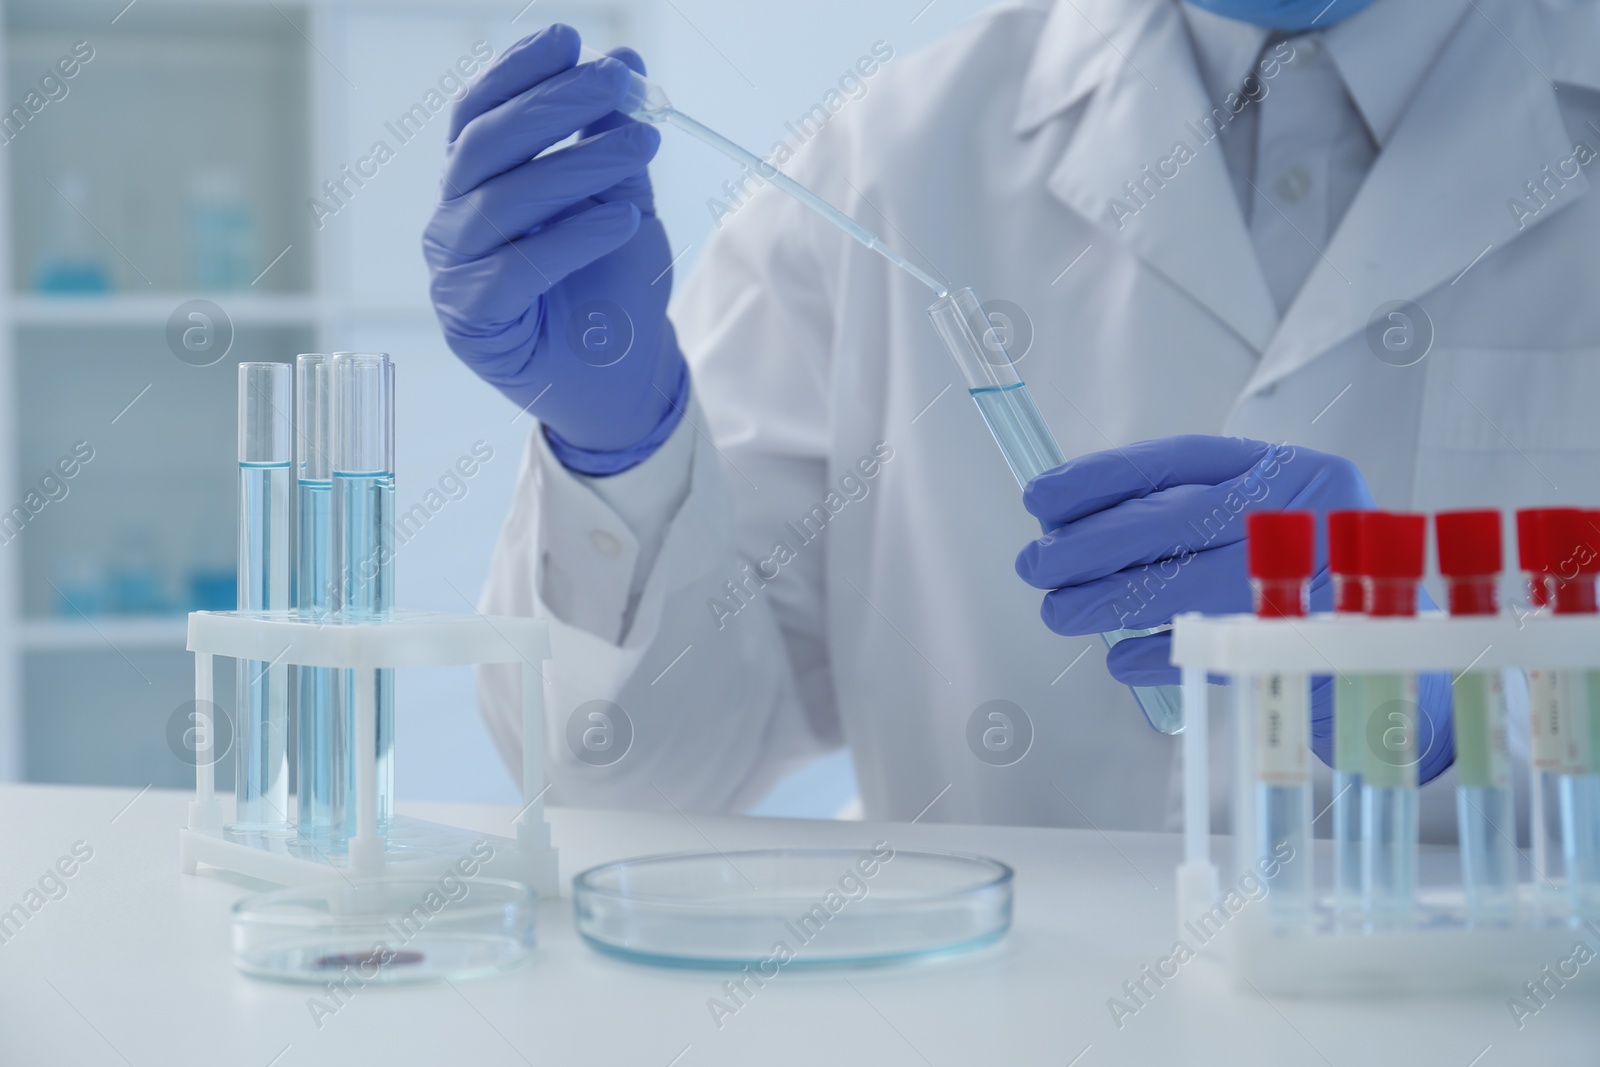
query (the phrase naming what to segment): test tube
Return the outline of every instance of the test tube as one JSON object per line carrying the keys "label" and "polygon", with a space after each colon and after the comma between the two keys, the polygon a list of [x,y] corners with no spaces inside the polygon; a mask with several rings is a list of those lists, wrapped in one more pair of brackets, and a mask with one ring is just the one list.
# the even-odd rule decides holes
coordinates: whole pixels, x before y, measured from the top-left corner
{"label": "test tube", "polygon": [[[332,579],[330,609],[341,622],[369,622],[388,618],[393,606],[393,498],[394,494],[393,367],[387,354],[334,353],[332,377],[334,396],[331,510]],[[376,671],[376,751],[352,753],[349,765],[360,759],[375,758],[378,834],[386,837],[393,811],[394,670]],[[357,671],[344,671],[336,691],[336,730],[354,739]],[[334,844],[346,843],[355,830],[355,773],[349,773],[340,820],[333,826]]]}
{"label": "test tube", "polygon": [[[1516,919],[1516,832],[1503,677],[1499,670],[1465,671],[1456,676],[1452,683],[1457,782],[1456,795],[1461,866],[1468,924],[1474,926],[1507,926]],[[1448,582],[1448,606],[1451,616],[1494,616],[1498,610],[1497,582],[1502,564],[1501,521],[1497,510],[1442,512],[1435,517],[1440,572]]]}
{"label": "test tube", "polygon": [[[288,363],[244,362],[238,367],[238,445],[239,477],[237,586],[238,610],[246,612],[281,611],[290,608],[290,522],[292,430],[292,371]],[[236,801],[235,831],[274,833],[288,830],[288,665],[242,660],[237,664]]]}
{"label": "test tube", "polygon": [[[1536,880],[1548,881],[1559,873],[1552,868],[1550,843],[1559,840],[1558,820],[1547,801],[1554,779],[1561,767],[1562,755],[1559,734],[1560,716],[1555,672],[1535,665],[1527,670],[1529,698],[1530,802],[1530,834],[1531,860]],[[1519,565],[1526,576],[1528,601],[1532,614],[1548,615],[1551,595],[1545,521],[1552,508],[1522,509],[1516,513]]]}
{"label": "test tube", "polygon": [[[1061,451],[1013,363],[998,332],[972,289],[961,289],[943,296],[929,308],[929,315],[965,379],[969,391],[1020,487],[1025,488],[1034,477],[1066,462]],[[1180,733],[1183,726],[1181,689],[1175,686],[1131,687],[1152,728],[1167,734]],[[1160,632],[1166,627],[1113,631],[1103,635],[1108,646],[1128,638]]]}
{"label": "test tube", "polygon": [[[1409,925],[1414,913],[1418,830],[1417,733],[1421,718],[1415,672],[1367,674],[1363,681],[1367,711],[1363,732],[1364,759],[1362,796],[1363,884],[1364,911],[1369,928],[1380,929]],[[1418,586],[1424,570],[1425,521],[1422,515],[1372,512],[1361,521],[1361,556],[1367,583],[1367,613],[1374,618],[1415,616]]]}
{"label": "test tube", "polygon": [[[1275,672],[1255,675],[1252,696],[1254,707],[1256,794],[1256,858],[1259,870],[1275,869],[1277,873],[1267,878],[1269,914],[1276,929],[1302,928],[1310,922],[1313,891],[1311,836],[1312,805],[1308,759],[1311,704],[1309,675],[1301,672]],[[1307,615],[1310,579],[1315,569],[1315,517],[1308,511],[1250,513],[1247,517],[1247,554],[1257,616],[1264,618],[1298,618]]]}
{"label": "test tube", "polygon": [[[1600,902],[1600,776],[1596,772],[1594,745],[1595,702],[1600,701],[1600,672],[1589,670],[1566,670],[1555,673],[1558,732],[1561,748],[1561,762],[1558,784],[1563,861],[1573,921],[1595,916]],[[1594,512],[1572,509],[1555,509],[1546,514],[1547,561],[1552,565],[1550,591],[1554,615],[1597,615],[1596,573],[1600,571],[1600,525]]]}
{"label": "test tube", "polygon": [[[296,359],[296,390],[297,430],[295,439],[298,517],[296,547],[296,608],[302,620],[325,620],[329,613],[332,580],[330,576],[332,472],[332,365],[323,354],[301,354]],[[333,824],[342,819],[343,797],[348,782],[349,738],[338,728],[333,708],[335,677],[333,668],[297,667],[297,834],[301,841],[321,848],[330,845]]]}
{"label": "test tube", "polygon": [[[1340,926],[1359,922],[1363,892],[1361,815],[1366,719],[1366,709],[1362,675],[1352,673],[1334,675],[1334,756],[1332,782],[1332,801],[1335,917]],[[1366,613],[1366,593],[1361,564],[1361,524],[1367,511],[1335,511],[1328,514],[1329,567],[1334,583],[1334,611],[1348,616]]]}

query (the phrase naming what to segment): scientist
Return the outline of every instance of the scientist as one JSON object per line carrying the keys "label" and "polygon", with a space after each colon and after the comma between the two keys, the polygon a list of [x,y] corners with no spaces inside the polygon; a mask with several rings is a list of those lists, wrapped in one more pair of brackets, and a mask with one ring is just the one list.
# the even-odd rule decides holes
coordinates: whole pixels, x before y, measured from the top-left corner
{"label": "scientist", "polygon": [[[1519,506],[1600,499],[1600,206],[1587,167],[1600,140],[1600,36],[1592,5],[1519,0],[1039,0],[997,7],[924,52],[889,61],[786,169],[946,280],[985,297],[1071,462],[1018,493],[926,318],[930,292],[767,187],[722,223],[668,316],[674,250],[655,213],[647,170],[660,133],[616,114],[633,54],[580,66],[575,32],[556,25],[510,48],[455,107],[440,203],[423,239],[438,317],[456,355],[537,422],[481,607],[552,620],[556,654],[549,745],[554,796],[567,803],[712,811],[753,806],[780,777],[824,752],[849,745],[868,818],[1159,829],[1176,825],[1178,745],[1147,725],[1126,685],[1175,682],[1165,635],[1102,648],[1099,631],[1161,624],[1178,612],[1246,609],[1242,512],[1250,508]],[[1421,778],[1436,778],[1452,760],[1445,689],[1435,677],[1421,695]],[[487,672],[480,687],[489,727],[514,768],[519,745],[515,674]],[[1329,709],[1323,692],[1313,731],[1326,757]]]}

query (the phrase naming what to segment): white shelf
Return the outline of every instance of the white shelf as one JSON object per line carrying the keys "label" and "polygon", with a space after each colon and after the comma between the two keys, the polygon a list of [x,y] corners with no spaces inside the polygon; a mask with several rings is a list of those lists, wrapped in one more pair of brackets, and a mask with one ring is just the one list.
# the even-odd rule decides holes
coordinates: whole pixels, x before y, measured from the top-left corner
{"label": "white shelf", "polygon": [[319,311],[317,302],[308,296],[240,292],[206,293],[117,294],[101,296],[45,296],[30,294],[14,296],[10,304],[13,321],[20,325],[71,326],[94,325],[150,325],[163,326],[176,308],[190,299],[207,299],[223,309],[235,325],[315,325]]}
{"label": "white shelf", "polygon": [[121,652],[152,649],[184,651],[187,639],[187,621],[183,616],[127,617],[106,616],[89,619],[45,619],[25,620],[19,627],[19,645],[26,652],[48,652],[101,649]]}

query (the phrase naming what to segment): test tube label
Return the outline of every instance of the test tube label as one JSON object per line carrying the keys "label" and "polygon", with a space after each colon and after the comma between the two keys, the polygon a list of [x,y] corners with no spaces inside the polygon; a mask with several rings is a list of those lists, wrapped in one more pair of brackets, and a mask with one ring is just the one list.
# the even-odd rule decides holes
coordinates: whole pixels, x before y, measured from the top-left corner
{"label": "test tube label", "polygon": [[1255,678],[1255,693],[1257,716],[1257,758],[1258,780],[1265,783],[1285,785],[1301,784],[1308,780],[1307,739],[1310,705],[1308,678],[1303,674],[1266,674]]}
{"label": "test tube label", "polygon": [[1365,762],[1362,784],[1382,788],[1416,787],[1417,783],[1417,764],[1420,758],[1418,731],[1422,718],[1418,700],[1417,676],[1413,674],[1385,674],[1368,674],[1363,681],[1363,693],[1368,706],[1365,718]]}
{"label": "test tube label", "polygon": [[1510,759],[1505,710],[1503,680],[1500,671],[1474,671],[1462,673],[1455,681],[1453,687],[1458,784],[1462,786],[1506,788],[1510,785]]}
{"label": "test tube label", "polygon": [[1561,672],[1546,670],[1528,671],[1530,707],[1530,751],[1533,768],[1543,771],[1558,771],[1562,767],[1565,753],[1562,738],[1561,692],[1558,682]]}
{"label": "test tube label", "polygon": [[1557,684],[1560,739],[1562,749],[1560,769],[1564,774],[1587,775],[1594,771],[1594,756],[1589,725],[1593,700],[1600,698],[1594,683],[1596,672],[1582,671],[1564,671],[1559,674]]}

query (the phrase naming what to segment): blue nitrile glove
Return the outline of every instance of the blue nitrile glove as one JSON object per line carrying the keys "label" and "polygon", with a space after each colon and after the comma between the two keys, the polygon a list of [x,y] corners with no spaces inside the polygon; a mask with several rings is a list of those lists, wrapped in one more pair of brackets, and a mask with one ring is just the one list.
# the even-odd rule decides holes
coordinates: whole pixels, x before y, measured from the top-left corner
{"label": "blue nitrile glove", "polygon": [[1363,10],[1373,0],[1263,0],[1190,0],[1195,6],[1225,17],[1274,29],[1295,32],[1326,28]]}
{"label": "blue nitrile glove", "polygon": [[[675,429],[688,397],[688,372],[665,312],[671,285],[669,243],[655,211],[646,167],[659,146],[659,131],[615,112],[627,87],[627,68],[644,69],[636,53],[619,49],[614,58],[577,66],[580,38],[572,28],[556,24],[514,45],[478,78],[454,107],[440,201],[422,239],[435,309],[450,347],[474,371],[540,420],[554,453],[570,468],[594,476],[625,470],[652,454]],[[547,152],[576,131],[578,142]]]}
{"label": "blue nitrile glove", "polygon": [[[1308,510],[1318,513],[1317,569],[1310,588],[1313,611],[1332,609],[1324,515],[1331,510],[1372,508],[1374,502],[1359,470],[1347,459],[1306,449],[1239,438],[1187,435],[1153,440],[1077,458],[1034,479],[1023,492],[1026,509],[1053,531],[1026,546],[1015,561],[1018,574],[1031,585],[1046,591],[1041,614],[1049,629],[1067,636],[1160,626],[1184,612],[1245,613],[1254,610],[1245,549],[1245,513],[1251,510]],[[1419,680],[1419,703],[1427,723],[1419,725],[1419,777],[1425,781],[1442,772],[1454,759],[1448,674],[1423,674]],[[1117,679],[1131,686],[1177,685],[1180,673],[1170,662],[1171,636],[1164,633],[1120,641],[1107,652],[1107,667]],[[1312,748],[1324,762],[1332,761],[1332,681],[1323,675],[1313,683]]]}

